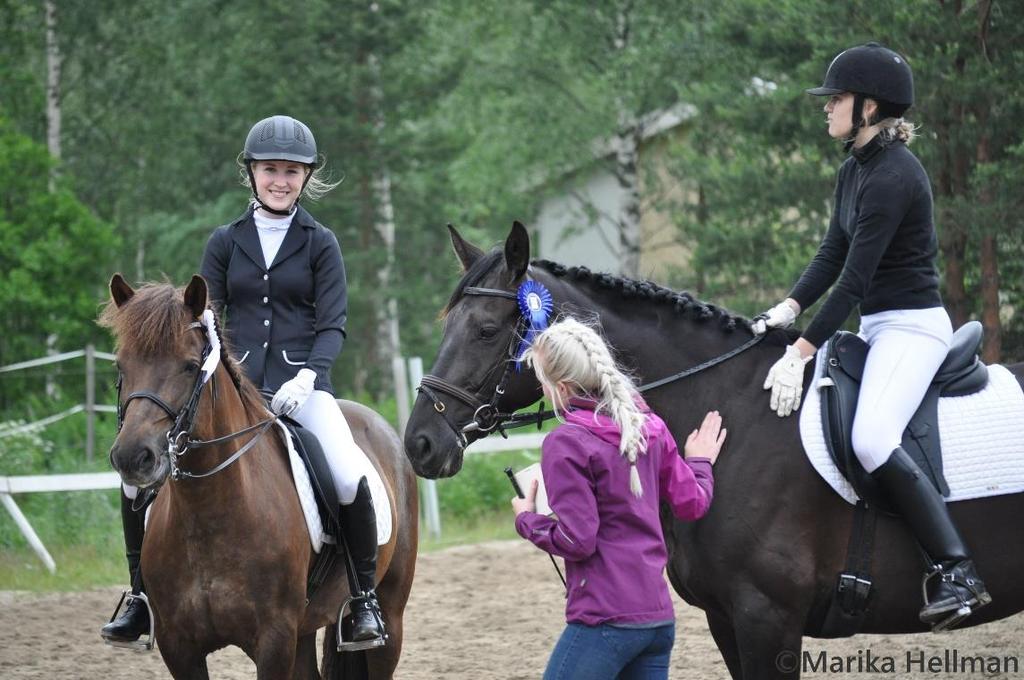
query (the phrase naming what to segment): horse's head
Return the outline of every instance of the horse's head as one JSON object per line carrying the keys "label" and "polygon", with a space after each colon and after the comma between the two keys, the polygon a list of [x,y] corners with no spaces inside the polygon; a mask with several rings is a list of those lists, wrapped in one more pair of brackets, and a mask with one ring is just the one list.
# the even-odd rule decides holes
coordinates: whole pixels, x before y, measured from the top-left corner
{"label": "horse's head", "polygon": [[207,306],[207,285],[201,277],[194,276],[184,292],[168,284],[148,284],[136,291],[118,273],[110,281],[111,301],[101,314],[100,323],[113,331],[117,345],[117,365],[119,373],[119,432],[110,451],[110,461],[125,483],[139,487],[149,487],[161,484],[169,473],[168,434],[196,386],[206,344],[206,332],[195,324]]}
{"label": "horse's head", "polygon": [[520,340],[521,316],[515,294],[517,287],[526,279],[530,252],[529,236],[524,226],[516,221],[503,247],[487,253],[463,240],[454,228],[449,227],[454,249],[465,271],[445,309],[443,339],[430,375],[425,377],[406,428],[405,439],[406,452],[417,474],[426,478],[449,477],[460,471],[465,445],[490,433],[497,423],[492,417],[496,411],[510,411],[536,401],[541,395],[539,384],[529,369],[515,372],[514,361]]}

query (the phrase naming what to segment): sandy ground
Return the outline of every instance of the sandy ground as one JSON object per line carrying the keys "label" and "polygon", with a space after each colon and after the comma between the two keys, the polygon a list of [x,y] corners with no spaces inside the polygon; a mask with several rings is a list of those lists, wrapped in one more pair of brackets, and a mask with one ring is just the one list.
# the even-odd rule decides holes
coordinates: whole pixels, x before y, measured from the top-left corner
{"label": "sandy ground", "polygon": [[[437,679],[540,678],[550,651],[564,623],[561,587],[548,558],[525,543],[515,541],[463,546],[420,556],[410,604],[406,611],[406,642],[397,677],[413,680]],[[113,588],[85,592],[42,594],[0,592],[0,680],[55,678],[120,680],[169,677],[157,652],[142,654],[106,647],[97,636],[120,592]],[[830,660],[836,655],[854,657],[851,672],[831,673],[821,668],[805,673],[804,677],[878,678],[880,673],[856,672],[858,658],[866,662],[868,650],[875,658],[889,656],[896,660],[895,672],[887,676],[954,679],[991,677],[1024,678],[1024,672],[1002,673],[932,672],[914,667],[907,672],[906,655],[941,658],[946,649],[966,655],[1013,657],[1024,671],[1024,614],[1011,619],[947,635],[863,636],[837,641],[806,639],[804,648],[815,659],[824,651]],[[729,677],[708,631],[702,613],[677,601],[677,637],[671,678],[710,680]],[[213,654],[209,664],[212,678],[254,678],[254,665],[236,648]]]}

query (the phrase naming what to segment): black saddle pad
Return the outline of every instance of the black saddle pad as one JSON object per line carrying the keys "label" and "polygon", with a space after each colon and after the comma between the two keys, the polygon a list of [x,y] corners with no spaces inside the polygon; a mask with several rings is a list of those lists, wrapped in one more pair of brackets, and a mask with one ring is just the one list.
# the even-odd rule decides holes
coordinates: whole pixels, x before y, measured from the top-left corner
{"label": "black saddle pad", "polygon": [[[826,445],[839,470],[847,479],[861,498],[886,510],[890,509],[887,499],[875,480],[862,467],[852,448],[852,428],[868,347],[864,340],[855,334],[840,331],[830,339],[824,374],[833,382],[822,390],[821,409]],[[945,497],[950,493],[943,473],[938,421],[938,399],[942,396],[961,396],[979,391],[988,384],[987,369],[976,355],[981,338],[980,323],[971,322],[957,331],[949,354],[903,434],[901,445]]]}

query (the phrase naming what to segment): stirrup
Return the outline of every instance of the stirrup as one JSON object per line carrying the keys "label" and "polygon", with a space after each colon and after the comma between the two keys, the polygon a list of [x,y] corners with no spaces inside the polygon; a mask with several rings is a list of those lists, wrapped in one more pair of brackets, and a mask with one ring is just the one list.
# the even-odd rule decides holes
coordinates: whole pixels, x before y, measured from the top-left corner
{"label": "stirrup", "polygon": [[148,634],[144,634],[134,641],[121,641],[103,637],[105,643],[113,647],[128,649],[139,652],[152,651],[156,644],[155,633],[155,620],[151,606],[145,593],[134,594],[129,590],[125,590],[122,595],[108,623],[112,623],[117,617],[121,610],[134,600],[140,600],[146,608],[149,618],[149,629]]}
{"label": "stirrup", "polygon": [[353,602],[369,600],[369,594],[361,592],[361,594],[348,597],[342,604],[339,610],[337,618],[337,627],[336,646],[338,652],[349,652],[365,650],[384,646],[387,642],[388,636],[383,620],[378,607],[369,607],[368,609],[375,618],[380,630],[384,631],[382,635],[371,639],[356,641],[344,639],[344,613],[347,607],[351,616],[353,611],[351,606]]}
{"label": "stirrup", "polygon": [[[944,613],[940,613],[937,619],[921,620],[931,624],[931,631],[935,633],[947,632],[969,616],[978,609],[992,601],[991,595],[985,590],[980,593],[976,590],[974,581],[969,579],[965,582],[958,581],[954,574],[943,569],[941,565],[935,564],[930,572],[926,573],[922,579],[922,588],[924,605],[923,609],[928,607],[930,603],[928,596],[927,584],[930,579],[938,575],[943,582],[955,584],[953,590],[959,602],[959,606]],[[970,599],[965,598],[962,591],[965,588],[971,595]]]}

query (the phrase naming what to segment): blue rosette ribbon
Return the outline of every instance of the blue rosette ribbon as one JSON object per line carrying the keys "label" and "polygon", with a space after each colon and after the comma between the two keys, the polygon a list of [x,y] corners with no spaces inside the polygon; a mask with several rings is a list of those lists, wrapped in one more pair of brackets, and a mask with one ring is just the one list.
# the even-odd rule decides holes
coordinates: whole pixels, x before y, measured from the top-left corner
{"label": "blue rosette ribbon", "polygon": [[521,284],[517,291],[517,300],[522,317],[526,322],[524,334],[516,355],[516,370],[520,372],[522,365],[522,356],[538,334],[548,327],[549,320],[553,309],[553,299],[550,292],[540,282],[529,280]]}

